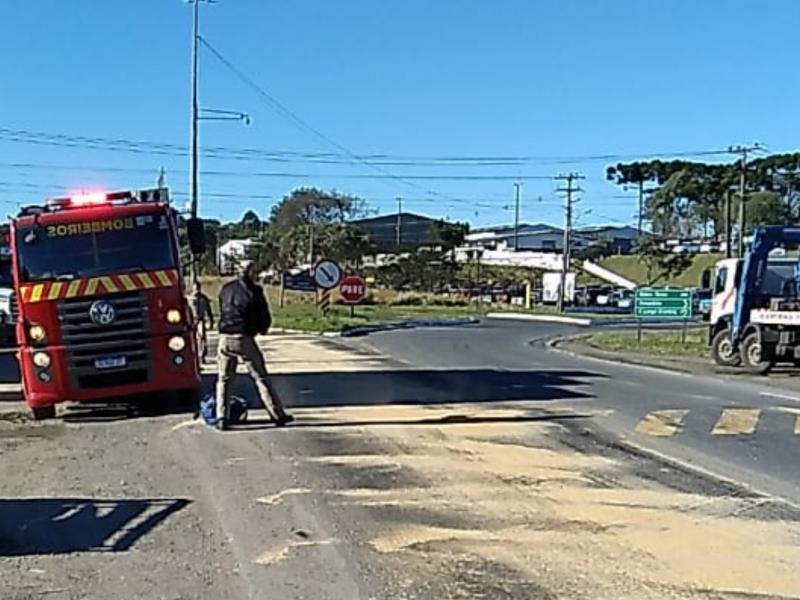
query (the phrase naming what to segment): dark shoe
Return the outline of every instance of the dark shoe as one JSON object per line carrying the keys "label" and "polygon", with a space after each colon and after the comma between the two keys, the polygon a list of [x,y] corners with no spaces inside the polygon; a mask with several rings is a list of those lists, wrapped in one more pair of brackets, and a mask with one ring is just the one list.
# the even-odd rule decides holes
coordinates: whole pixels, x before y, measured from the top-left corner
{"label": "dark shoe", "polygon": [[219,419],[216,424],[215,428],[219,431],[226,431],[228,428],[227,422],[223,419]]}
{"label": "dark shoe", "polygon": [[278,418],[278,419],[275,423],[275,427],[283,427],[295,420],[294,416],[290,414],[285,414]]}

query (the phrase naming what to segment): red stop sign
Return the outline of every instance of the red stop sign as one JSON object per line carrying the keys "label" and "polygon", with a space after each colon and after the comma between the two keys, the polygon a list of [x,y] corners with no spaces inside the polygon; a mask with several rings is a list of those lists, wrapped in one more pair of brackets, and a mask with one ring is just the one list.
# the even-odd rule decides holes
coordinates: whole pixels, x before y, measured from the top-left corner
{"label": "red stop sign", "polygon": [[346,303],[351,304],[356,304],[363,300],[366,292],[366,285],[363,279],[357,276],[348,276],[343,278],[339,288],[341,296]]}

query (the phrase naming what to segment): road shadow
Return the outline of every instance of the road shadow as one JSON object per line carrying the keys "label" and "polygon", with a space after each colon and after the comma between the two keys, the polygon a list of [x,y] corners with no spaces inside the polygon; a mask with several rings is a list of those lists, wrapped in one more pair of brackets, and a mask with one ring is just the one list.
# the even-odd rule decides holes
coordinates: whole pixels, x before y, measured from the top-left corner
{"label": "road shadow", "polygon": [[448,404],[529,400],[542,402],[547,401],[587,399],[595,397],[584,389],[591,384],[587,380],[606,376],[596,372],[573,370],[509,370],[477,368],[440,370],[434,369],[382,370],[355,372],[322,372],[274,375],[274,385],[287,400],[290,406],[303,407],[358,406],[392,404]]}
{"label": "road shadow", "polygon": [[141,538],[169,517],[187,506],[191,502],[186,499],[105,499],[83,498],[26,498],[22,499],[0,498],[0,557],[8,557],[85,552],[122,552],[128,550]]}
{"label": "road shadow", "polygon": [[[399,419],[371,419],[326,421],[322,419],[304,420],[297,421],[288,426],[289,429],[334,429],[338,428],[395,426],[410,427],[441,427],[451,425],[482,425],[505,424],[536,422],[555,422],[567,420],[591,418],[592,414],[566,413],[533,413],[524,415],[502,416],[475,416],[467,414],[450,414],[442,417]],[[245,422],[231,427],[232,431],[251,431],[274,428],[274,424],[268,419],[249,419]]]}
{"label": "road shadow", "polygon": [[[588,389],[591,379],[605,377],[600,373],[576,370],[517,371],[479,368],[442,370],[429,369],[383,370],[352,372],[321,372],[272,374],[272,383],[287,407],[321,407],[414,404],[424,405],[521,401],[543,402],[590,399],[594,397]],[[152,395],[113,401],[67,405],[63,412],[64,421],[79,423],[103,422],[180,414],[194,414],[197,410],[197,404],[183,404]],[[239,373],[234,384],[233,394],[245,398],[252,409],[261,407],[255,386],[248,376]],[[203,394],[213,393],[216,375],[207,373],[203,378]]]}

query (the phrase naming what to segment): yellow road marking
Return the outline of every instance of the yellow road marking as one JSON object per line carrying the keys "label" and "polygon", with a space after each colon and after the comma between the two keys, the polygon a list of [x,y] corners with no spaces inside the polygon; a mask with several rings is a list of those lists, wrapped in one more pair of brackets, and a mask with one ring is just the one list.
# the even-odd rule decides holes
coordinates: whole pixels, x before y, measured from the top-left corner
{"label": "yellow road marking", "polygon": [[678,432],[682,425],[683,420],[688,412],[686,409],[676,409],[674,410],[659,410],[648,413],[637,425],[636,431],[646,435],[662,437],[669,437]]}
{"label": "yellow road marking", "polygon": [[753,433],[756,428],[760,414],[760,409],[740,408],[730,408],[728,409],[723,409],[719,419],[712,430],[712,435],[748,435]]}
{"label": "yellow road marking", "polygon": [[128,274],[122,274],[118,276],[118,277],[124,287],[126,291],[132,291],[137,289],[136,285]]}
{"label": "yellow road marking", "polygon": [[795,421],[793,433],[796,435],[800,435],[800,408],[790,407],[778,407],[778,410],[789,413],[795,415]]}
{"label": "yellow road marking", "polygon": [[139,273],[137,275],[143,286],[148,289],[155,287],[155,285],[148,273]]}

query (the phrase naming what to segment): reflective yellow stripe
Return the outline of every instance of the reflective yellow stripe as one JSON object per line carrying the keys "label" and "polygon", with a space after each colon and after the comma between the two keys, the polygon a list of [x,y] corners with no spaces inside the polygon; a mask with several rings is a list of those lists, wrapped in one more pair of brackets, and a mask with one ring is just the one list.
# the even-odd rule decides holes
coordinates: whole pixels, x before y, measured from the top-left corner
{"label": "reflective yellow stripe", "polygon": [[88,296],[94,295],[97,287],[101,279],[96,277],[88,279],[83,295]]}
{"label": "reflective yellow stripe", "polygon": [[48,300],[54,300],[59,299],[62,288],[64,284],[61,282],[52,282],[48,296]]}
{"label": "reflective yellow stripe", "polygon": [[44,290],[44,284],[37,284],[33,286],[29,300],[31,302],[36,302],[40,301],[42,294]]}
{"label": "reflective yellow stripe", "polygon": [[155,285],[150,277],[148,273],[138,273],[137,276],[141,282],[144,287],[148,289],[155,287]]}
{"label": "reflective yellow stripe", "polygon": [[126,291],[132,291],[138,288],[129,275],[125,274],[118,275],[120,281],[124,287]]}
{"label": "reflective yellow stripe", "polygon": [[104,277],[100,277],[100,280],[107,293],[114,293],[118,291],[118,289],[112,278],[106,276],[102,276]]}
{"label": "reflective yellow stripe", "polygon": [[167,275],[163,270],[159,270],[154,273],[162,285],[166,287],[173,285],[171,281]]}
{"label": "reflective yellow stripe", "polygon": [[65,296],[67,298],[74,298],[78,293],[82,280],[79,279],[71,281],[67,289]]}
{"label": "reflective yellow stripe", "polygon": [[23,302],[27,302],[28,300],[29,295],[30,291],[30,286],[25,286],[21,287],[20,292],[21,298]]}

